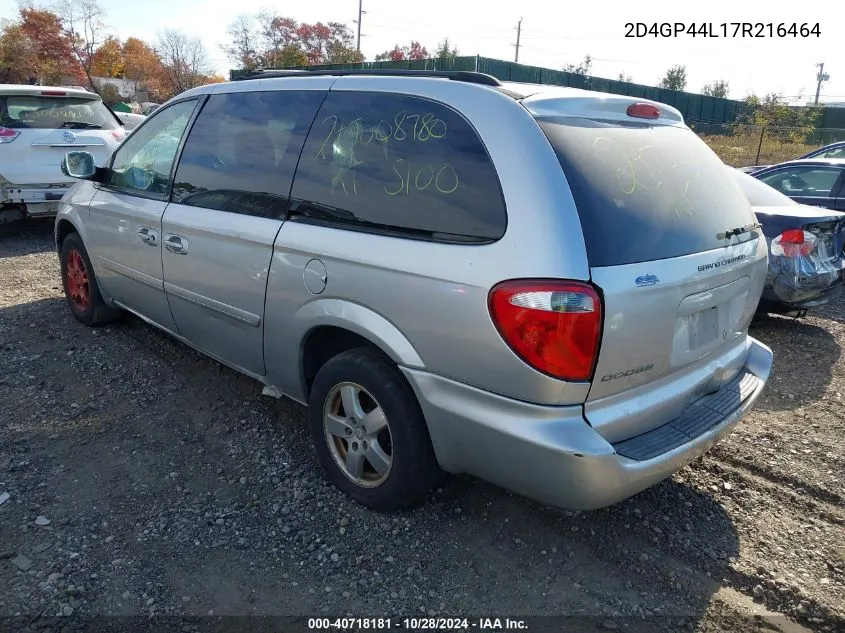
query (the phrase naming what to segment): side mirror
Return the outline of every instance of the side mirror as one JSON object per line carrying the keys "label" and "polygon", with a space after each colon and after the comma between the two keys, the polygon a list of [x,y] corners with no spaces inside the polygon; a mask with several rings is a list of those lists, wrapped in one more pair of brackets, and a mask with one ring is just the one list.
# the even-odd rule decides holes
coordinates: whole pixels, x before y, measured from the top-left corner
{"label": "side mirror", "polygon": [[78,179],[89,180],[95,176],[97,169],[93,155],[91,153],[83,151],[73,151],[67,153],[62,160],[61,165],[61,169],[62,173],[69,177]]}

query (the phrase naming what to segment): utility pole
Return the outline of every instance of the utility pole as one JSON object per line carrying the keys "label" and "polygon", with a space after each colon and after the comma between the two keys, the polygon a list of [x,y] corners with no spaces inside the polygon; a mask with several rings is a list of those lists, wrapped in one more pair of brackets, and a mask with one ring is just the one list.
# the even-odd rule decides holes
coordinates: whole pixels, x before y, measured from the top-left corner
{"label": "utility pole", "polygon": [[358,4],[359,4],[358,12],[357,29],[357,45],[356,49],[360,54],[361,42],[361,28],[362,14],[364,13],[362,8],[363,0],[359,0]]}
{"label": "utility pole", "polygon": [[515,47],[515,62],[518,62],[519,50],[520,45],[521,27],[522,22],[523,18],[521,17],[519,20],[516,30],[517,30],[517,37]]}
{"label": "utility pole", "polygon": [[817,75],[817,88],[816,92],[814,105],[818,106],[821,87],[822,83],[829,80],[829,75],[824,72],[824,62],[822,62],[817,64],[819,71]]}

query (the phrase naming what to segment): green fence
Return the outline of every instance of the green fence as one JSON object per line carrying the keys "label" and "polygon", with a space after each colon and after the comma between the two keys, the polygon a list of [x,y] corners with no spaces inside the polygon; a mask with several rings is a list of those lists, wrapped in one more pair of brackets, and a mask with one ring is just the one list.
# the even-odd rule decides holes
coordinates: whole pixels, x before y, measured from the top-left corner
{"label": "green fence", "polygon": [[[678,109],[687,121],[714,123],[734,123],[742,113],[743,102],[681,91],[669,90],[651,86],[584,75],[477,56],[448,59],[435,59],[375,62],[366,62],[355,64],[330,64],[311,66],[289,67],[298,70],[391,69],[432,70],[459,70],[483,72],[505,81],[537,83],[578,88],[649,99],[668,104]],[[845,108],[823,108],[823,115],[817,123],[820,128],[845,128]],[[243,70],[232,70],[229,77],[234,80],[244,74]]]}

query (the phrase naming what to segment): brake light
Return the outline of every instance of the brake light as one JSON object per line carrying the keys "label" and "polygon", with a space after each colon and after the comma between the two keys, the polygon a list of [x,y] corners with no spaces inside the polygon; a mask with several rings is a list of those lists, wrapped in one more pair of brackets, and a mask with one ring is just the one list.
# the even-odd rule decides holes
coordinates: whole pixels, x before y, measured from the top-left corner
{"label": "brake light", "polygon": [[817,239],[814,234],[800,229],[789,229],[784,231],[772,240],[771,247],[771,254],[775,256],[795,257],[808,256],[815,250],[817,243]]}
{"label": "brake light", "polygon": [[16,139],[19,136],[20,132],[16,130],[4,127],[0,127],[0,144],[10,143]]}
{"label": "brake light", "polygon": [[119,141],[125,140],[126,135],[126,131],[122,126],[111,131],[112,137]]}
{"label": "brake light", "polygon": [[659,118],[661,111],[657,106],[647,103],[634,103],[629,106],[626,111],[629,116],[638,118],[655,119]]}
{"label": "brake light", "polygon": [[68,94],[64,91],[41,91],[41,95],[44,96],[65,96]]}
{"label": "brake light", "polygon": [[601,298],[593,287],[581,282],[531,280],[515,280],[500,283],[491,290],[488,303],[492,319],[503,339],[520,358],[536,369],[559,379],[574,381],[586,381],[592,377],[598,355],[602,316]]}

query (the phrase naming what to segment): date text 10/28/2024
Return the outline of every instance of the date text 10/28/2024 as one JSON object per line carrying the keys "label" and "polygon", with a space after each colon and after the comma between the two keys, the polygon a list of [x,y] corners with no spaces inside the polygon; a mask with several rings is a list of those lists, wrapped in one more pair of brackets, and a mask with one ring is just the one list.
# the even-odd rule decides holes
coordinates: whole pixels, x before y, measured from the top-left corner
{"label": "date text 10/28/2024", "polygon": [[662,23],[625,23],[625,38],[662,37],[666,38],[691,37],[718,38],[804,38],[821,36],[820,23],[771,23],[751,22],[701,23],[666,22]]}
{"label": "date text 10/28/2024", "polygon": [[507,631],[528,631],[528,625],[524,620],[516,618],[507,618],[489,617],[485,618],[403,617],[388,617],[354,618],[347,617],[343,618],[309,618],[307,625],[309,631],[345,631],[387,630],[428,631],[486,631],[490,632]]}

